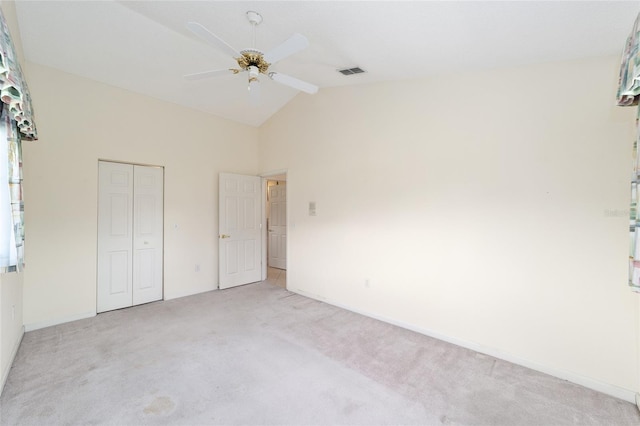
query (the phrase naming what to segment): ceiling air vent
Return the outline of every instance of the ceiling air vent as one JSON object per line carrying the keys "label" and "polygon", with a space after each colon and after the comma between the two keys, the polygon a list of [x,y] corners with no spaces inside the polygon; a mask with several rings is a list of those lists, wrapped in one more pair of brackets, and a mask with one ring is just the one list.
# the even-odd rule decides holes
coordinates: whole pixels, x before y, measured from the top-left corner
{"label": "ceiling air vent", "polygon": [[355,74],[364,73],[365,71],[358,67],[353,67],[355,68],[342,69],[337,71],[344,75],[351,75]]}

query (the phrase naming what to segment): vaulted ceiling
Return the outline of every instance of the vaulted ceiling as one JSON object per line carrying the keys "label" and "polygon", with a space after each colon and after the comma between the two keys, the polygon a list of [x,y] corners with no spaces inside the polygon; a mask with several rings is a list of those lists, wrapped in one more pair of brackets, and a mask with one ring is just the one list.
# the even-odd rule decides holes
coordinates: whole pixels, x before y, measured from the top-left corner
{"label": "vaulted ceiling", "polygon": [[[640,7],[638,1],[507,1],[434,2],[430,1],[227,1],[53,1],[17,1],[17,11],[25,57],[29,61],[254,126],[259,126],[296,96],[311,96],[264,78],[261,84],[261,104],[256,107],[249,105],[246,75],[230,75],[194,81],[184,80],[183,75],[202,71],[238,67],[233,59],[205,42],[185,28],[188,21],[197,21],[238,50],[251,46],[266,52],[297,32],[306,35],[310,44],[308,48],[273,65],[270,69],[302,79],[323,88],[412,78],[437,74],[619,54]],[[248,10],[258,11],[265,19],[256,29],[256,45],[252,46],[252,29],[245,15]],[[366,73],[344,76],[336,70],[360,66]],[[460,81],[471,86],[473,81]]]}

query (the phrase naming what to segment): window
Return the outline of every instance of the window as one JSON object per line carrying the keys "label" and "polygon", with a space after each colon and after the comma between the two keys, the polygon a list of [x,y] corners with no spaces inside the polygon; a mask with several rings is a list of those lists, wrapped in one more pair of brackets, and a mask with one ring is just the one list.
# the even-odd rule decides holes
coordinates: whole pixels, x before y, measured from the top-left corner
{"label": "window", "polygon": [[21,145],[15,122],[8,117],[5,107],[0,120],[0,272],[8,272],[22,269],[24,254],[23,248],[24,234],[23,230],[24,212],[22,197]]}

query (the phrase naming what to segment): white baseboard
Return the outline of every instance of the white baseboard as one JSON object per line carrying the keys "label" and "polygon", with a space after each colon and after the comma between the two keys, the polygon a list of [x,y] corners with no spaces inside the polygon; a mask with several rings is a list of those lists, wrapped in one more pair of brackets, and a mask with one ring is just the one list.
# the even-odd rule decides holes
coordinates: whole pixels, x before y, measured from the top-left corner
{"label": "white baseboard", "polygon": [[3,390],[10,371],[16,356],[21,343],[25,332],[25,328],[23,326],[20,333],[20,337],[16,341],[10,355],[10,360],[5,371],[2,372],[2,376],[0,384],[0,396]]}
{"label": "white baseboard", "polygon": [[635,399],[636,405],[639,411],[640,409],[640,393],[636,393]]}
{"label": "white baseboard", "polygon": [[565,380],[629,402],[638,404],[640,410],[640,402],[635,391],[608,384],[570,371],[548,366],[523,358],[475,342],[463,340],[434,331],[358,309],[297,289],[288,289],[289,291],[356,313],[394,325],[475,351],[519,365]]}
{"label": "white baseboard", "polygon": [[96,316],[96,311],[92,311],[61,318],[46,321],[27,324],[26,323],[24,327],[26,332],[27,332],[44,328],[69,322],[92,317]]}

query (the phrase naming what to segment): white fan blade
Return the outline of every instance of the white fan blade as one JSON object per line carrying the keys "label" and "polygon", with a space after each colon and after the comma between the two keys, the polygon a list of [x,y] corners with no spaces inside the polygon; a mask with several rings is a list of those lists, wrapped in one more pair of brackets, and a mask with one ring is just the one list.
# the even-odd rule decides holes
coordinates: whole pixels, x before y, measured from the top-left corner
{"label": "white fan blade", "polygon": [[296,89],[310,94],[314,94],[318,92],[318,87],[312,84],[284,74],[273,72],[269,73],[269,77],[273,80],[277,82]]}
{"label": "white fan blade", "polygon": [[307,38],[301,34],[295,33],[288,39],[278,46],[266,53],[265,53],[263,57],[266,62],[273,64],[281,60],[306,48],[309,44]]}
{"label": "white fan blade", "polygon": [[260,102],[260,83],[258,80],[254,80],[249,82],[249,100],[251,105],[255,107],[259,106]]}
{"label": "white fan blade", "polygon": [[223,69],[219,70],[206,71],[184,75],[184,78],[190,80],[196,80],[201,79],[218,76],[221,76],[235,73],[235,71],[231,69]]}
{"label": "white fan blade", "polygon": [[223,51],[228,54],[234,58],[237,58],[242,56],[239,52],[217,36],[200,24],[195,22],[187,22],[187,28],[194,33],[215,47]]}

